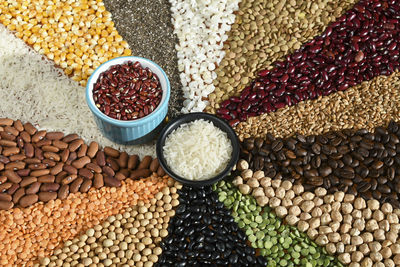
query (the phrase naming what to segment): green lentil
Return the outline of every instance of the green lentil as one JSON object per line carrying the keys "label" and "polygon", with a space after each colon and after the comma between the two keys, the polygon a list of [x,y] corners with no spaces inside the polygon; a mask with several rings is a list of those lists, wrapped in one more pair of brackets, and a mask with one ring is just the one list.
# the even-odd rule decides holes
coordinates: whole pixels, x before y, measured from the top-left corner
{"label": "green lentil", "polygon": [[260,207],[251,195],[242,195],[235,186],[228,182],[223,181],[216,184],[213,188],[218,194],[219,198],[227,208],[233,210],[232,215],[240,228],[244,229],[249,241],[253,247],[259,249],[259,254],[268,258],[268,266],[310,266],[308,267],[322,266],[326,267],[341,266],[336,258],[328,255],[325,250],[309,239],[306,234],[299,231],[296,227],[284,224],[281,219],[277,217],[270,207]]}

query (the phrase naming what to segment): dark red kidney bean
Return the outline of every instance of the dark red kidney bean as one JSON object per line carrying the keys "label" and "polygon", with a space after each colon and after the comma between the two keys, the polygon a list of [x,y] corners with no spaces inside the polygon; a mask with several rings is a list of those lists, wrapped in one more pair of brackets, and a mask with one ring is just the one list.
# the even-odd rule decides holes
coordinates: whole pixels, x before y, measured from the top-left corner
{"label": "dark red kidney bean", "polygon": [[[93,88],[93,98],[99,110],[109,117],[120,120],[134,120],[145,116],[151,113],[160,104],[163,92],[158,77],[148,69],[144,70],[138,62],[133,63],[129,61],[121,65],[116,65],[111,67],[100,75]],[[136,98],[135,102],[130,99]],[[151,73],[150,75],[144,73]]]}
{"label": "dark red kidney bean", "polygon": [[[398,4],[394,2],[386,3],[388,10],[397,10],[392,12],[385,11],[379,4],[373,1],[364,1],[347,12],[335,22],[331,23],[321,35],[306,43],[298,50],[286,57],[286,61],[275,62],[272,70],[260,70],[256,79],[242,91],[240,97],[232,97],[222,102],[216,112],[217,116],[229,121],[231,126],[236,126],[238,121],[243,121],[250,117],[274,111],[278,109],[296,104],[301,101],[328,95],[337,91],[343,91],[362,82],[367,81],[379,75],[389,75],[400,68],[399,58],[400,48],[398,34],[400,27],[397,14]],[[237,109],[230,108],[234,103],[238,103]],[[381,19],[384,12],[386,21]],[[335,66],[343,66],[338,70]],[[362,5],[363,11],[358,7]],[[379,49],[384,46],[387,49]]]}

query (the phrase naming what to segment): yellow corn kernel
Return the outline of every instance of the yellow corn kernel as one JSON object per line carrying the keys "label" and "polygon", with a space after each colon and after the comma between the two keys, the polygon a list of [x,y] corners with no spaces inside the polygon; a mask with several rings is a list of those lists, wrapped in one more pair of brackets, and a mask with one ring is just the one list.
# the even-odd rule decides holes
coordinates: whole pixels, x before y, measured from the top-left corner
{"label": "yellow corn kernel", "polygon": [[119,44],[126,48],[130,48],[129,47],[128,43],[124,40]]}
{"label": "yellow corn kernel", "polygon": [[47,53],[46,55],[49,59],[53,60],[54,58],[54,54],[50,52],[51,53]]}
{"label": "yellow corn kernel", "polygon": [[106,43],[107,39],[106,41],[106,38],[103,37],[99,39],[98,42],[99,45],[104,45],[102,44]]}
{"label": "yellow corn kernel", "polygon": [[116,42],[121,42],[123,40],[122,35],[121,37],[118,33],[114,38]]}
{"label": "yellow corn kernel", "polygon": [[113,43],[114,41],[114,37],[112,36],[107,36],[106,38],[109,43]]}
{"label": "yellow corn kernel", "polygon": [[68,75],[72,74],[73,70],[72,68],[68,67],[64,70],[67,75]]}
{"label": "yellow corn kernel", "polygon": [[82,57],[83,53],[80,49],[76,49],[75,51],[75,55],[80,59]]}
{"label": "yellow corn kernel", "polygon": [[132,52],[131,50],[126,48],[124,51],[123,55],[125,56],[129,56],[133,53]]}

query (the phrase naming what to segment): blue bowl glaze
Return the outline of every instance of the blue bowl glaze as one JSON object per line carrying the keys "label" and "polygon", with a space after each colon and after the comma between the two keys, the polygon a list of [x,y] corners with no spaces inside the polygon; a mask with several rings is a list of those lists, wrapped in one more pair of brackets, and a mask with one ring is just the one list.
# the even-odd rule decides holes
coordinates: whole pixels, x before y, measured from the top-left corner
{"label": "blue bowl glaze", "polygon": [[[128,56],[111,59],[99,66],[91,75],[86,86],[86,100],[89,107],[94,116],[95,121],[102,134],[107,138],[116,143],[123,144],[140,144],[148,142],[152,140],[160,129],[159,125],[161,124],[166,116],[168,109],[168,104],[170,96],[170,84],[167,76],[161,67],[152,61],[141,57]],[[129,61],[135,62],[139,61],[143,68],[147,67],[158,76],[163,92],[161,101],[157,108],[150,114],[140,119],[128,121],[119,120],[109,117],[100,111],[96,106],[94,101],[92,92],[94,84],[96,83],[100,74],[110,68],[111,66],[125,63]]]}

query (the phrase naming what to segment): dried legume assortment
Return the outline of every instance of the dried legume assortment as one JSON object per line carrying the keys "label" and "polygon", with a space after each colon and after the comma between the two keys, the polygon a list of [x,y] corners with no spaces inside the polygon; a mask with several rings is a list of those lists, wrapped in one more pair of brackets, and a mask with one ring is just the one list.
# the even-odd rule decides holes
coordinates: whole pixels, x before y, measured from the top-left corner
{"label": "dried legume assortment", "polygon": [[260,256],[255,257],[255,250],[246,245],[246,236],[244,232],[239,229],[229,211],[225,209],[223,203],[219,202],[217,194],[213,191],[211,187],[204,187],[200,189],[188,187],[183,187],[179,192],[179,205],[176,210],[176,214],[171,220],[168,229],[168,236],[162,240],[161,245],[163,251],[156,266],[169,266],[173,265],[180,266],[223,266],[227,265],[232,266],[266,266],[267,260]]}
{"label": "dried legume assortment", "polygon": [[241,140],[251,137],[258,137],[265,138],[266,134],[270,133],[277,137],[289,137],[295,132],[305,135],[314,135],[321,134],[331,131],[338,131],[342,129],[353,128],[357,130],[365,128],[371,131],[378,125],[386,125],[391,120],[400,121],[400,73],[396,72],[388,77],[380,76],[368,82],[364,82],[343,92],[339,92],[313,100],[301,102],[294,106],[283,108],[274,112],[251,118],[244,122],[239,123],[235,128],[235,130]]}
{"label": "dried legume assortment", "polygon": [[219,103],[238,93],[244,89],[252,79],[256,78],[257,71],[266,68],[271,68],[271,64],[278,60],[283,60],[287,53],[291,53],[302,45],[322,32],[330,22],[334,21],[347,10],[355,4],[355,0],[338,1],[332,0],[302,1],[295,0],[287,1],[274,0],[270,1],[254,0],[243,0],[237,13],[235,22],[232,26],[228,39],[224,44],[225,56],[215,71],[218,77],[213,82],[216,91],[208,96],[210,104],[205,110],[215,113],[215,109],[220,108]]}
{"label": "dried legume assortment", "polygon": [[160,176],[165,174],[158,161],[150,156],[146,156],[140,161],[138,155],[129,155],[125,152],[121,152],[111,147],[106,147],[100,151],[98,143],[92,142],[88,145],[76,134],[65,135],[61,132],[49,132],[37,129],[29,122],[24,124],[19,120],[14,121],[8,118],[0,118],[0,210],[10,209],[17,205],[25,208],[39,201],[46,202],[57,199],[65,199],[71,193],[81,192],[86,193],[93,187],[98,189],[104,186],[117,187],[121,186],[121,181],[127,178],[136,179],[149,176],[156,171]]}
{"label": "dried legume assortment", "polygon": [[266,176],[276,179],[288,180],[296,184],[303,184],[306,191],[312,191],[321,186],[331,193],[340,191],[362,197],[367,200],[373,198],[379,200],[382,204],[387,202],[398,208],[400,207],[399,198],[400,189],[399,170],[399,158],[397,154],[400,149],[400,128],[398,123],[391,121],[387,127],[377,127],[373,133],[363,129],[355,131],[348,129],[337,132],[331,132],[321,135],[313,135],[309,136],[297,135],[286,139],[276,138],[268,134],[266,139],[256,138],[245,139],[243,145],[242,158],[248,162],[251,169],[265,171]]}
{"label": "dried legume assortment", "polygon": [[300,184],[294,185],[289,181],[285,181],[265,177],[263,170],[254,172],[248,168],[248,163],[242,160],[238,165],[238,170],[241,170],[241,175],[234,178],[233,182],[244,195],[251,194],[260,206],[270,206],[280,218],[284,219],[287,224],[296,226],[300,231],[305,233],[319,245],[324,246],[328,253],[337,255],[341,262],[350,266],[378,266],[382,263],[386,266],[396,266],[400,264],[399,234],[400,226],[399,222],[400,210],[387,203],[380,204],[378,200],[373,198],[369,200],[339,191],[331,194],[323,187],[317,187],[313,193],[308,191]]}
{"label": "dried legume assortment", "polygon": [[63,69],[67,75],[71,75],[74,80],[80,82],[81,85],[85,85],[90,74],[102,63],[112,58],[124,55],[130,55],[131,51],[128,45],[118,33],[111,18],[111,13],[105,10],[103,1],[79,1],[75,0],[61,1],[42,1],[38,2],[34,5],[29,2],[23,1],[7,1],[0,2],[0,23],[4,24],[9,30],[14,32],[17,37],[22,39],[36,51],[47,56]]}
{"label": "dried legume assortment", "polygon": [[204,100],[208,95],[214,91],[213,81],[216,77],[214,70],[221,60],[225,53],[222,50],[223,44],[227,37],[226,32],[230,30],[230,26],[234,21],[235,15],[232,13],[238,9],[239,0],[228,1],[224,0],[212,1],[184,1],[170,0],[171,5],[172,21],[174,28],[174,33],[177,35],[179,44],[176,45],[178,60],[178,68],[181,73],[180,78],[183,87],[184,99],[182,111],[183,113],[191,112],[202,111],[209,102]]}
{"label": "dried legume assortment", "polygon": [[0,265],[3,266],[9,265],[14,266],[33,266],[33,261],[40,257],[50,256],[54,249],[66,241],[73,238],[83,231],[98,224],[103,220],[110,216],[123,212],[127,208],[137,204],[140,200],[147,202],[154,198],[161,188],[166,187],[168,178],[162,178],[155,175],[147,179],[133,180],[128,179],[123,182],[120,188],[106,187],[96,190],[91,190],[87,193],[79,193],[71,194],[64,200],[57,199],[44,203],[39,202],[27,208],[17,208],[10,210],[0,210]]}
{"label": "dried legume assortment", "polygon": [[69,264],[73,266],[81,262],[85,267],[94,264],[97,266],[110,266],[114,264],[118,265],[135,266],[151,266],[158,261],[158,257],[162,251],[158,244],[168,234],[167,229],[169,220],[175,213],[174,208],[179,204],[177,190],[181,188],[181,185],[169,179],[168,183],[170,186],[164,187],[154,195],[150,202],[138,201],[137,205],[127,208],[124,213],[120,213],[109,217],[103,222],[89,229],[82,235],[64,243],[63,247],[55,250],[52,256],[40,259],[40,266],[62,265],[64,266]]}
{"label": "dried legume assortment", "polygon": [[112,118],[120,120],[133,120],[141,118],[148,115],[157,108],[161,100],[163,92],[157,75],[148,68],[143,68],[139,62],[128,61],[127,63],[114,65],[100,75],[93,87],[93,99],[97,107],[106,115]]}
{"label": "dried legume assortment", "polygon": [[[217,110],[217,114],[234,125],[251,117],[271,112],[286,106],[294,105],[303,100],[314,99],[320,96],[325,96],[337,91],[344,91],[350,87],[380,75],[389,75],[399,68],[399,49],[397,49],[397,41],[400,30],[398,14],[400,9],[395,0],[378,2],[362,0],[337,20],[329,25],[322,35],[317,37],[303,46],[292,54],[287,56],[285,61],[278,61],[274,63],[274,70],[265,69],[260,71],[256,80],[242,91],[240,97],[235,96],[220,103],[220,109]],[[389,48],[384,50],[383,46]]]}
{"label": "dried legume assortment", "polygon": [[268,257],[268,266],[343,266],[334,257],[327,255],[325,249],[321,249],[317,244],[309,239],[305,234],[301,232],[293,226],[284,224],[269,207],[262,208],[261,206],[257,205],[256,200],[247,193],[243,194],[234,186],[230,183],[225,183],[225,181],[221,181],[214,186],[214,190],[218,193],[219,201],[223,202],[226,207],[232,211],[232,215],[240,228],[244,230],[253,247],[259,250],[260,255]]}

